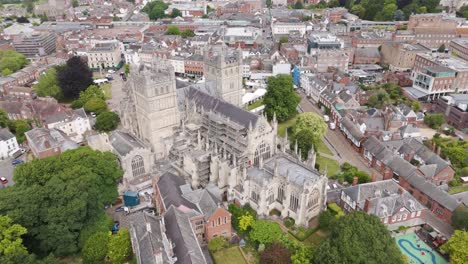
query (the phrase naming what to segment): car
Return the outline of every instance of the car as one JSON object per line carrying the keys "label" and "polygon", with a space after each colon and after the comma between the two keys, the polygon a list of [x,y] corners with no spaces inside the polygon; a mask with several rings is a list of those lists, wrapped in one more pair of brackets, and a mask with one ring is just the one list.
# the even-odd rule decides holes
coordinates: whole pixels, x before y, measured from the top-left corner
{"label": "car", "polygon": [[123,212],[124,211],[124,207],[126,206],[120,206],[116,208],[115,211],[116,212]]}
{"label": "car", "polygon": [[108,76],[105,78],[109,81],[112,81],[113,79],[113,77],[112,76]]}
{"label": "car", "polygon": [[16,159],[14,160],[10,163],[14,166],[18,165],[24,162],[23,160]]}
{"label": "car", "polygon": [[26,151],[24,148],[20,148],[21,153],[25,153]]}
{"label": "car", "polygon": [[3,184],[7,184],[8,182],[8,180],[4,177],[0,177],[0,183]]}
{"label": "car", "polygon": [[96,114],[93,112],[90,113],[91,117],[96,118]]}
{"label": "car", "polygon": [[122,76],[123,81],[126,81],[127,79],[125,75]]}
{"label": "car", "polygon": [[110,74],[115,73],[115,71],[113,70],[108,70],[109,75]]}

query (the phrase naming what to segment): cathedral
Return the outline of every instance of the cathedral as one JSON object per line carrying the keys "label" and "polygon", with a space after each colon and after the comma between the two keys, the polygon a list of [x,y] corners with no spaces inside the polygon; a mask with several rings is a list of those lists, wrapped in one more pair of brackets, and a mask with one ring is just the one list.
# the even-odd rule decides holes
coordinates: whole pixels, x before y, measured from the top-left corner
{"label": "cathedral", "polygon": [[164,63],[154,64],[150,67],[141,66],[132,68],[127,88],[127,97],[122,101],[121,117],[124,127],[150,146],[156,160],[165,160],[171,163],[171,167],[195,189],[215,185],[223,194],[224,200],[241,204],[249,204],[261,215],[267,216],[274,208],[284,217],[292,217],[298,225],[307,225],[310,219],[318,215],[325,207],[327,178],[315,169],[315,153],[310,153],[308,161],[303,162],[296,145],[294,152],[290,151],[288,140],[277,136],[278,123],[275,116],[270,123],[265,116],[252,113],[241,108],[242,84],[241,65],[242,61],[240,53],[222,48],[205,51],[205,82],[194,84],[182,83],[176,79],[171,66]]}

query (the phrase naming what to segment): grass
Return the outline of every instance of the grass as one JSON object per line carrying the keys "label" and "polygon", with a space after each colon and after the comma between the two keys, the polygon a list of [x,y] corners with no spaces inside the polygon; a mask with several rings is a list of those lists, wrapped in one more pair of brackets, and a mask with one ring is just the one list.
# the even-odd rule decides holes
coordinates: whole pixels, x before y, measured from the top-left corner
{"label": "grass", "polygon": [[284,137],[285,135],[286,129],[293,126],[296,122],[296,117],[294,117],[288,120],[278,124],[278,135]]}
{"label": "grass", "polygon": [[339,170],[339,163],[335,160],[326,157],[320,156],[318,156],[316,161],[319,166],[319,172],[324,172],[326,166],[327,168],[327,176],[329,177],[335,175]]}
{"label": "grass", "polygon": [[468,185],[464,185],[466,186],[456,186],[449,189],[448,193],[450,194],[454,194],[462,192],[468,191]]}
{"label": "grass", "polygon": [[104,84],[100,85],[100,86],[103,91],[106,98],[106,100],[110,99],[112,98],[111,93],[111,83],[108,83]]}
{"label": "grass", "polygon": [[322,142],[321,140],[317,147],[319,153],[327,154],[328,155],[333,156],[333,154],[327,146],[323,141],[325,139],[322,139]]}
{"label": "grass", "polygon": [[214,253],[212,255],[216,264],[247,264],[247,263],[242,254],[237,246],[235,247],[228,248]]}
{"label": "grass", "polygon": [[247,105],[246,107],[247,111],[248,109],[249,111],[261,106],[262,104],[263,106],[263,99],[261,99],[255,102],[250,105]]}
{"label": "grass", "polygon": [[320,229],[321,230],[318,230],[308,237],[303,243],[308,246],[313,246],[315,247],[320,245],[326,238],[329,235],[327,231],[324,231]]}

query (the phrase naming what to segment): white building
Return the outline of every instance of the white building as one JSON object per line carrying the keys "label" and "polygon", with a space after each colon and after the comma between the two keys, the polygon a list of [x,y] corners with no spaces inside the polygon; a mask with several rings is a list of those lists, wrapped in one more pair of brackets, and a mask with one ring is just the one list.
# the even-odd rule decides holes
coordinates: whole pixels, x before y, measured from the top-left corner
{"label": "white building", "polygon": [[180,57],[174,57],[170,59],[170,62],[174,69],[174,72],[177,74],[184,74],[185,72],[185,62],[184,58]]}
{"label": "white building", "polygon": [[122,60],[121,56],[121,52],[119,46],[112,43],[99,43],[93,48],[88,51],[88,65],[91,69],[114,68],[118,67]]}
{"label": "white building", "polygon": [[273,22],[272,25],[272,31],[273,35],[288,35],[293,32],[299,32],[301,36],[304,36],[306,32],[306,24],[301,22],[294,22],[290,23],[284,22]]}
{"label": "white building", "polygon": [[290,75],[291,73],[291,63],[281,62],[279,63],[274,64],[272,69],[273,75],[274,76],[281,74],[286,74]]}
{"label": "white building", "polygon": [[0,159],[4,159],[10,157],[16,152],[19,150],[19,147],[15,136],[7,129],[0,129]]}
{"label": "white building", "polygon": [[84,138],[84,135],[86,132],[91,130],[91,126],[89,117],[86,114],[83,108],[82,108],[69,112],[65,111],[56,113],[56,114],[48,116],[44,123],[49,130],[53,128],[58,129],[64,133],[72,140],[78,143],[82,142]]}
{"label": "white building", "polygon": [[315,102],[319,102],[320,95],[327,87],[327,83],[316,77],[315,74],[309,73],[305,73],[307,74],[302,74],[300,77],[300,85],[308,97],[312,98]]}

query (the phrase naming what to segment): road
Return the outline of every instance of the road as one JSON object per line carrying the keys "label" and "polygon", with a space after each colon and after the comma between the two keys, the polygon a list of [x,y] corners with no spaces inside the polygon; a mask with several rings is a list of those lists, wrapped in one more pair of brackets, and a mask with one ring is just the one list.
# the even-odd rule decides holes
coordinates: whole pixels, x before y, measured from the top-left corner
{"label": "road", "polygon": [[[374,172],[376,176],[376,180],[382,180],[383,176],[374,169],[368,167],[364,160],[352,147],[338,128],[334,130],[328,129],[325,138],[325,142],[337,156],[336,160],[338,160],[340,164],[347,162],[355,166],[360,170],[369,173],[371,176]],[[305,112],[314,112],[322,115],[322,113],[318,107],[308,99],[304,93],[301,90],[299,93],[302,98],[300,105],[301,109]]]}
{"label": "road", "polygon": [[[12,177],[13,177],[14,167],[15,166],[11,165],[11,161],[14,159],[9,158],[8,159],[2,160],[0,160],[0,176],[5,177],[8,181],[8,183],[4,186],[12,186],[14,183]],[[0,188],[4,187],[3,186],[0,182]]]}

